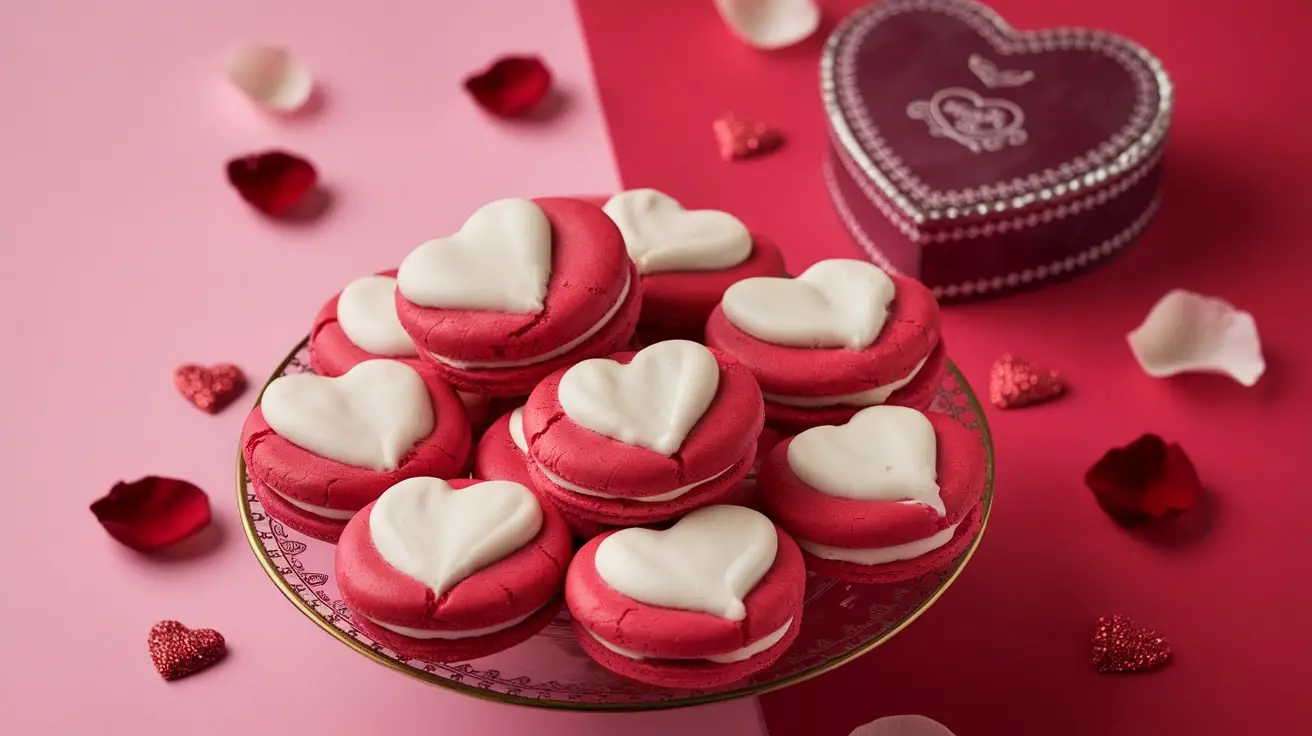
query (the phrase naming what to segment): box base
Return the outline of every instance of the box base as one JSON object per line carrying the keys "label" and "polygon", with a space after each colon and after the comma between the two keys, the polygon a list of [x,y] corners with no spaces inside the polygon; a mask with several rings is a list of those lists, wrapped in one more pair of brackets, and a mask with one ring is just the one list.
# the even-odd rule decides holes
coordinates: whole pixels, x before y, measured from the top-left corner
{"label": "box base", "polygon": [[1146,228],[1160,206],[1161,154],[1148,159],[1141,168],[1095,191],[1026,215],[956,224],[935,229],[917,227],[899,217],[868,182],[862,183],[858,166],[832,146],[823,167],[827,189],[842,222],[864,254],[881,267],[923,281],[942,302],[984,299],[1045,285],[1081,273],[1122,250]]}

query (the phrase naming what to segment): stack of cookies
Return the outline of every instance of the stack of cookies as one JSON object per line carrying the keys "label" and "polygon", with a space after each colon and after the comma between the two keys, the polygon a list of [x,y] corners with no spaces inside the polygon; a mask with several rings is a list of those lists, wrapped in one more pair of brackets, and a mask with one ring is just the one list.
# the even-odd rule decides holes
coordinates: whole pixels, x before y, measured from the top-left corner
{"label": "stack of cookies", "polygon": [[789,279],[777,248],[726,212],[688,210],[655,190],[634,190],[603,201],[556,198],[494,201],[475,212],[458,233],[421,244],[397,268],[351,282],[318,312],[311,335],[312,373],[272,381],[243,428],[242,448],[257,495],[272,517],[304,533],[336,544],[338,585],[358,627],[405,658],[461,662],[512,647],[542,630],[565,604],[583,651],[614,672],[657,685],[695,689],[734,682],[770,666],[798,636],[807,570],[855,584],[907,580],[947,564],[969,544],[979,526],[986,453],[971,434],[950,419],[925,413],[946,372],[937,305],[924,286],[857,260],[825,260]]}

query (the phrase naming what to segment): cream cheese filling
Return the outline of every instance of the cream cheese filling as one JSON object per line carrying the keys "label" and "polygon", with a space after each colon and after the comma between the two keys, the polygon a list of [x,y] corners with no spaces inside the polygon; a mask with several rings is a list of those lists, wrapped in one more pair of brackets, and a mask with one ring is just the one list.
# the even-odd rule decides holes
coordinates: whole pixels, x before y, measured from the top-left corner
{"label": "cream cheese filling", "polygon": [[498,632],[512,627],[523,622],[538,612],[542,608],[538,608],[524,615],[503,623],[483,628],[456,631],[450,630],[421,629],[384,623],[370,617],[364,616],[370,622],[380,627],[405,637],[425,640],[438,639],[455,640],[473,638]]}
{"label": "cream cheese filling", "polygon": [[540,471],[552,482],[569,491],[582,495],[608,499],[614,499],[647,503],[656,503],[671,500],[682,496],[700,486],[715,480],[735,467],[737,463],[730,466],[710,477],[672,490],[658,495],[638,497],[620,496],[613,495],[576,485],[565,480],[552,472],[534,459],[535,463]]}
{"label": "cream cheese filling", "polygon": [[265,487],[296,508],[319,517],[332,520],[350,520],[359,510],[353,510],[335,509],[311,504],[292,498],[275,488],[266,484]]}
{"label": "cream cheese filling", "polygon": [[631,274],[626,271],[624,285],[617,300],[595,325],[576,338],[549,352],[532,357],[506,361],[463,361],[446,357],[430,351],[425,351],[430,357],[453,368],[463,370],[470,369],[522,367],[542,363],[565,354],[582,344],[602,330],[616,315],[625,302],[631,287]]}
{"label": "cream cheese filling", "polygon": [[914,559],[945,546],[952,538],[960,522],[929,537],[898,545],[876,548],[844,548],[825,545],[799,538],[795,539],[802,549],[819,558],[865,565],[875,565]]}
{"label": "cream cheese filling", "polygon": [[700,657],[673,657],[646,655],[623,648],[602,638],[590,629],[585,629],[598,643],[615,653],[630,659],[638,660],[653,659],[702,660],[724,664],[739,662],[746,660],[769,649],[779,643],[786,635],[793,621],[791,617],[780,628],[764,637],[753,642],[744,647],[725,653]]}
{"label": "cream cheese filling", "polygon": [[907,376],[894,382],[855,393],[827,396],[793,396],[768,393],[763,393],[764,400],[777,404],[807,408],[838,406],[847,406],[866,407],[884,404],[892,394],[910,384],[915,378],[927,360],[928,356],[918,363]]}

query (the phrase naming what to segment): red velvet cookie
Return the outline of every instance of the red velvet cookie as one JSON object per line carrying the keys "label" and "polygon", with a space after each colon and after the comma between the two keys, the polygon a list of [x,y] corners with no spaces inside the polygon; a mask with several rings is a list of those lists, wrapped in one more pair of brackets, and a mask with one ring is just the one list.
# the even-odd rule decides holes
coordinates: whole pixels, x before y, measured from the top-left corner
{"label": "red velvet cookie", "polygon": [[417,349],[397,318],[395,302],[396,270],[391,270],[353,280],[340,292],[327,301],[315,317],[309,340],[312,367],[316,373],[326,376],[339,376],[361,361],[378,358],[390,358],[416,364],[421,363]]}
{"label": "red velvet cookie", "polygon": [[[766,413],[772,425],[789,434],[794,434],[816,426],[843,424],[865,407],[850,405],[822,405],[831,399],[812,400],[803,397],[766,394]],[[909,382],[888,394],[882,405],[903,406],[924,411],[930,407],[947,374],[947,355],[945,343],[941,337]],[[886,389],[852,398],[860,402],[887,393]]]}
{"label": "red velvet cookie", "polygon": [[690,341],[665,341],[635,353],[618,353],[608,358],[585,361],[545,379],[532,393],[524,412],[524,428],[530,451],[529,472],[536,486],[568,513],[603,523],[620,526],[656,523],[718,501],[731,493],[751,467],[764,419],[759,389],[745,368],[725,356]]}
{"label": "red velvet cookie", "polygon": [[302,533],[334,542],[349,519],[394,483],[413,476],[453,477],[461,473],[470,450],[470,431],[467,417],[454,391],[426,367],[378,358],[360,363],[338,378],[297,373],[276,379],[265,390],[243,426],[242,451],[257,494],[273,517]]}
{"label": "red velvet cookie", "polygon": [[838,259],[818,262],[795,279],[752,278],[730,286],[706,326],[706,344],[727,353],[749,368],[762,387],[768,421],[792,431],[828,423],[841,423],[868,405],[891,404],[926,410],[943,378],[947,358],[940,347],[939,309],[930,291],[912,279],[889,275],[866,261]]}
{"label": "red velvet cookie", "polygon": [[398,482],[355,516],[342,534],[335,557],[335,576],[344,602],[352,612],[352,622],[374,640],[407,658],[433,662],[463,661],[487,656],[525,641],[549,624],[559,609],[562,584],[572,551],[572,541],[561,517],[524,486],[509,481],[453,480],[419,477]]}
{"label": "red velvet cookie", "polygon": [[[523,484],[533,490],[547,503],[556,504],[547,495],[536,490],[527,467],[528,458],[523,426],[523,408],[519,407],[494,421],[479,441],[475,451],[474,464],[474,476],[490,480],[508,480]],[[575,537],[581,540],[587,540],[613,527],[576,516],[557,507]]]}
{"label": "red velvet cookie", "polygon": [[801,625],[805,587],[805,565],[796,543],[764,515],[743,507],[720,505],[698,509],[664,531],[632,528],[609,532],[587,543],[576,555],[567,572],[565,597],[579,642],[585,653],[612,672],[653,685],[682,688],[704,688],[733,683],[771,666],[793,642]]}
{"label": "red velvet cookie", "polygon": [[[316,374],[332,377],[341,375],[362,361],[378,358],[390,358],[418,366],[424,364],[413,341],[401,326],[396,311],[396,269],[353,280],[339,293],[327,301],[316,316],[309,340],[311,366]],[[480,428],[490,417],[488,397],[458,390],[458,395],[469,414],[471,425]]]}
{"label": "red velvet cookie", "polygon": [[726,289],[735,282],[752,277],[780,277],[786,275],[782,254],[769,240],[752,232],[732,214],[713,210],[685,210],[676,200],[652,188],[625,191],[604,202],[604,210],[619,227],[629,254],[636,265],[643,283],[643,303],[637,331],[650,343],[670,339],[702,340],[706,320],[720,301]]}
{"label": "red velvet cookie", "polygon": [[767,425],[763,428],[757,443],[755,459],[751,468],[732,493],[724,499],[724,503],[743,506],[757,510],[763,510],[760,501],[756,488],[756,480],[759,468],[773,447],[784,438],[779,432]]}
{"label": "red velvet cookie", "polygon": [[641,305],[641,287],[635,266],[628,260],[620,232],[600,208],[576,199],[549,198],[533,200],[499,200],[478,209],[455,235],[426,242],[408,254],[398,270],[397,310],[400,321],[422,354],[456,388],[490,396],[526,396],[543,377],[576,362],[620,350],[632,337]]}
{"label": "red velvet cookie", "polygon": [[980,503],[986,480],[986,451],[972,432],[947,415],[926,414],[905,407],[880,406],[864,409],[845,425],[816,427],[782,442],[769,454],[758,475],[758,490],[771,517],[798,540],[809,568],[819,574],[852,583],[886,583],[912,579],[947,565],[969,545],[981,521]]}

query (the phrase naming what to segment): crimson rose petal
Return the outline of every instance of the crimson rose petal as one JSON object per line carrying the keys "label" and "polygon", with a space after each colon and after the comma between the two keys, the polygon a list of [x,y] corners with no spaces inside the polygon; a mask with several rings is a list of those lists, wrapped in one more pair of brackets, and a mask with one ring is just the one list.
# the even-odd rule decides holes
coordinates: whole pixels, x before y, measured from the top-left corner
{"label": "crimson rose petal", "polygon": [[314,190],[318,179],[316,168],[307,160],[289,152],[275,150],[245,156],[228,161],[226,168],[228,180],[244,200],[266,215],[277,217],[284,215]]}
{"label": "crimson rose petal", "polygon": [[485,110],[502,117],[519,117],[530,113],[547,97],[552,85],[552,74],[537,56],[506,56],[497,60],[485,71],[468,77],[464,83],[465,88]]}
{"label": "crimson rose petal", "polygon": [[1201,490],[1201,483],[1193,464],[1178,443],[1167,443],[1158,435],[1146,434],[1123,448],[1115,448],[1109,451],[1086,472],[1085,482],[1101,507],[1119,523],[1126,526],[1179,514],[1192,506]]}
{"label": "crimson rose petal", "polygon": [[150,476],[134,482],[120,482],[115,484],[108,494],[92,503],[90,509],[111,537],[137,551],[152,551],[178,542],[206,527],[211,522],[211,510],[207,496],[200,488],[186,481],[170,478]]}

